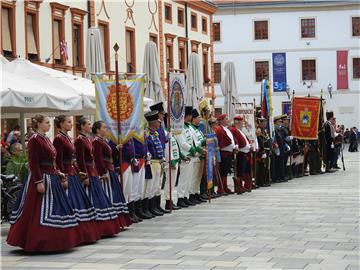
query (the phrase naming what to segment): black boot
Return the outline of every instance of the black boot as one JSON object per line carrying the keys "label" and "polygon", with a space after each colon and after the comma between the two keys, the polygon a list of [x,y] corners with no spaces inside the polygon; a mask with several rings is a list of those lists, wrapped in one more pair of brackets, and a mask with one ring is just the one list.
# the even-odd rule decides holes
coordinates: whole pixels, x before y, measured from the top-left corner
{"label": "black boot", "polygon": [[144,198],[146,199],[143,199],[141,203],[142,205],[142,209],[144,214],[151,217],[152,218],[156,216],[154,215],[151,213],[150,214],[149,207],[150,202],[148,198]]}
{"label": "black boot", "polygon": [[155,197],[156,199],[155,198],[157,208],[159,211],[165,214],[168,214],[172,212],[169,210],[163,209],[161,206],[161,195],[159,195]]}
{"label": "black boot", "polygon": [[194,194],[190,194],[189,197],[189,201],[194,204],[200,204],[201,202],[197,200],[197,199]]}
{"label": "black boot", "polygon": [[[177,210],[181,209],[182,208],[176,205],[172,202],[170,200],[166,200],[166,202],[165,209],[170,210]],[[171,203],[172,209],[171,209],[170,205],[170,201]]]}
{"label": "black boot", "polygon": [[202,203],[207,202],[207,199],[203,199],[201,195],[199,194],[195,194],[195,198]]}
{"label": "black boot", "polygon": [[138,218],[135,214],[134,209],[134,202],[132,202],[134,201],[130,202],[127,204],[128,206],[129,215],[130,219],[132,222],[132,223],[136,223],[140,222]]}
{"label": "black boot", "polygon": [[156,200],[156,196],[150,199],[149,200],[149,209],[150,213],[156,216],[163,216],[164,214],[157,209]]}
{"label": "black boot", "polygon": [[135,213],[139,218],[144,219],[150,219],[152,218],[152,214],[151,216],[150,212],[148,216],[147,214],[143,212],[142,207],[141,200],[139,200],[134,203],[135,207]]}
{"label": "black boot", "polygon": [[144,220],[136,214],[136,208],[135,203],[137,202],[133,201],[132,204],[133,211],[135,219],[138,219],[138,222],[142,222]]}
{"label": "black boot", "polygon": [[196,205],[196,204],[190,201],[190,199],[189,201],[187,197],[184,197],[183,199],[185,204],[189,205],[187,206],[192,206]]}
{"label": "black boot", "polygon": [[178,198],[177,205],[178,207],[183,208],[188,208],[188,205],[185,203],[183,198]]}

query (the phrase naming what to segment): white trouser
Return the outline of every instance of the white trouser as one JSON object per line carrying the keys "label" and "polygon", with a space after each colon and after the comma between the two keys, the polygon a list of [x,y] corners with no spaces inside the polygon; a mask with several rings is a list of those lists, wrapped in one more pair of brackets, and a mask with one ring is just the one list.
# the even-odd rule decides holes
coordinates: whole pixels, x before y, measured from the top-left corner
{"label": "white trouser", "polygon": [[193,177],[193,159],[191,159],[191,161],[189,163],[185,162],[181,162],[180,167],[180,173],[178,185],[177,191],[178,189],[178,198],[182,198],[190,196],[189,195],[189,189],[191,181],[191,180]]}
{"label": "white trouser", "polygon": [[162,171],[161,164],[158,162],[153,162],[152,164],[151,162],[151,167],[152,179],[146,179],[145,182],[145,194],[144,198],[148,198],[150,199],[157,195],[160,195],[161,189],[161,179]]}
{"label": "white trouser", "polygon": [[204,165],[204,160],[197,160],[195,159],[193,167],[193,178],[191,179],[191,183],[190,194],[193,194],[200,193],[200,185],[203,173]]}
{"label": "white trouser", "polygon": [[[165,198],[166,200],[170,200],[170,185],[169,174],[169,170],[168,166],[164,168],[164,172],[166,177],[166,179],[164,187]],[[175,167],[176,168],[171,168],[171,185],[172,195],[172,199],[174,199],[175,188],[176,178],[177,180],[178,168],[179,167],[178,162]]]}
{"label": "white trouser", "polygon": [[144,198],[142,198],[144,192],[145,184],[145,166],[144,161],[141,160],[139,166],[141,165],[140,169],[139,167],[139,172],[134,172],[133,177],[133,182],[131,194],[130,199],[130,201],[137,201]]}
{"label": "white trouser", "polygon": [[123,176],[123,191],[125,199],[127,203],[130,202],[131,192],[132,192],[133,176],[132,170],[130,165],[122,172]]}

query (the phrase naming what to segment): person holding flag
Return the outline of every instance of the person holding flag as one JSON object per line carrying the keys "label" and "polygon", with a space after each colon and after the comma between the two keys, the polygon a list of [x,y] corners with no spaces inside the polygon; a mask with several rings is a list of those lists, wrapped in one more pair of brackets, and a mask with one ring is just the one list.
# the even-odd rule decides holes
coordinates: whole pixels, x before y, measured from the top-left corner
{"label": "person holding flag", "polygon": [[189,198],[190,202],[197,204],[208,201],[200,196],[200,187],[201,181],[203,174],[205,162],[205,156],[206,152],[205,147],[206,143],[206,139],[204,135],[199,128],[200,120],[200,115],[196,109],[192,109],[192,118],[191,122],[190,127],[193,133],[193,137],[196,153],[194,159],[193,171],[194,173],[194,178],[190,186],[190,194]]}
{"label": "person holding flag", "polygon": [[187,160],[180,163],[180,173],[178,185],[178,197],[177,206],[184,208],[196,205],[188,200],[189,195],[189,191],[192,179],[193,172],[194,156],[196,152],[196,149],[194,145],[193,134],[190,124],[192,116],[192,112],[193,108],[190,106],[186,106],[185,109],[184,127],[183,128],[181,134],[177,134],[175,137],[178,144],[180,150]]}

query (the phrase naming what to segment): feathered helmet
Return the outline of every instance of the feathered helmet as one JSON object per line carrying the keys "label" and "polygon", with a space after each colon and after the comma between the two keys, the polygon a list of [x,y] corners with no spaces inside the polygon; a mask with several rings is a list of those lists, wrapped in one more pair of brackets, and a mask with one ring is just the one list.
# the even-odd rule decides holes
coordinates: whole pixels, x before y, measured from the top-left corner
{"label": "feathered helmet", "polygon": [[205,99],[202,99],[199,103],[199,110],[202,117],[204,117],[206,111],[210,111],[210,110],[207,99],[203,98]]}

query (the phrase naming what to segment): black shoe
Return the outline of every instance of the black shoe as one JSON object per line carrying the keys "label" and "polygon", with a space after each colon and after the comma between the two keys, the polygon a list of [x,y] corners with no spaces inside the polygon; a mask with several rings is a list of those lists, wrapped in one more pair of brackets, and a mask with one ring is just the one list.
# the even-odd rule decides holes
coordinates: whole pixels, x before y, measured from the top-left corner
{"label": "black shoe", "polygon": [[143,212],[146,216],[148,216],[152,218],[156,216],[152,214],[149,210],[149,206],[150,202],[148,198],[144,199],[143,199],[141,203],[142,204],[142,208]]}
{"label": "black shoe", "polygon": [[199,204],[202,203],[198,200],[197,199],[194,194],[190,194],[189,198],[190,199],[188,200],[194,204]]}
{"label": "black shoe", "polygon": [[195,198],[202,203],[208,202],[207,201],[207,199],[203,199],[201,195],[199,194],[195,194]]}
{"label": "black shoe", "polygon": [[135,213],[139,218],[144,219],[151,219],[152,217],[153,216],[149,213],[150,215],[145,214],[142,209],[142,205],[141,202],[143,201],[139,200],[134,203],[135,207]]}
{"label": "black shoe", "polygon": [[190,202],[192,201],[189,201],[187,197],[184,197],[183,199],[185,204],[189,205],[187,206],[193,206],[197,204]]}
{"label": "black shoe", "polygon": [[170,200],[166,200],[165,209],[169,210],[178,210],[182,208],[178,206],[172,202],[171,207],[172,205],[172,209],[170,207]]}
{"label": "black shoe", "polygon": [[164,214],[157,209],[157,206],[156,197],[152,197],[154,198],[149,199],[149,212],[154,215],[157,216],[163,216]]}
{"label": "black shoe", "polygon": [[155,198],[157,208],[159,211],[160,212],[165,213],[163,214],[167,214],[171,213],[171,211],[164,209],[161,207],[161,197],[160,195],[155,197],[156,199]]}
{"label": "black shoe", "polygon": [[183,198],[178,198],[177,205],[178,207],[183,208],[188,208],[188,205],[185,203]]}
{"label": "black shoe", "polygon": [[204,193],[200,195],[202,199],[207,200],[208,198],[208,194]]}
{"label": "black shoe", "polygon": [[334,166],[333,168],[338,170],[341,169],[338,165]]}

